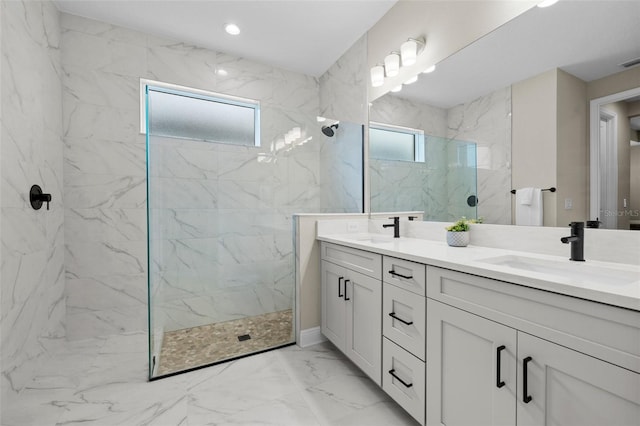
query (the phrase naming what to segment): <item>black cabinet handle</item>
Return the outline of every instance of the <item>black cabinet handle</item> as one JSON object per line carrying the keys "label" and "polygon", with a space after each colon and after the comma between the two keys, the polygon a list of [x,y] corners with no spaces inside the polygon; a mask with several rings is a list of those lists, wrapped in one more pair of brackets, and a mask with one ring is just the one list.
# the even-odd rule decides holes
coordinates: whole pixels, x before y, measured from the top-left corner
{"label": "black cabinet handle", "polygon": [[395,312],[393,312],[388,314],[388,315],[394,319],[395,319],[403,323],[404,324],[408,325],[412,325],[414,321],[408,322],[400,318],[395,315]]}
{"label": "black cabinet handle", "polygon": [[341,286],[340,288],[341,283],[344,278],[345,277],[339,277],[338,282],[338,297],[340,298],[344,296],[345,295],[341,294]]}
{"label": "black cabinet handle", "polygon": [[351,282],[348,279],[344,281],[344,300],[346,301],[351,300],[351,299],[347,297],[347,283]]}
{"label": "black cabinet handle", "polygon": [[505,382],[501,380],[501,351],[507,348],[503,345],[502,345],[497,348],[496,353],[496,360],[497,358],[496,365],[496,384],[497,388],[501,388],[501,387],[505,386]]}
{"label": "black cabinet handle", "polygon": [[392,370],[389,370],[389,374],[402,383],[405,387],[409,388],[413,386],[413,383],[407,383],[395,374],[395,370],[394,369],[390,369]]}
{"label": "black cabinet handle", "polygon": [[406,276],[398,273],[393,270],[390,270],[389,273],[390,274],[394,276],[406,279],[413,279],[413,276]]}
{"label": "black cabinet handle", "polygon": [[525,403],[529,403],[532,399],[532,398],[528,393],[528,378],[527,365],[531,360],[532,362],[532,356],[531,358],[530,356],[523,359],[523,402]]}

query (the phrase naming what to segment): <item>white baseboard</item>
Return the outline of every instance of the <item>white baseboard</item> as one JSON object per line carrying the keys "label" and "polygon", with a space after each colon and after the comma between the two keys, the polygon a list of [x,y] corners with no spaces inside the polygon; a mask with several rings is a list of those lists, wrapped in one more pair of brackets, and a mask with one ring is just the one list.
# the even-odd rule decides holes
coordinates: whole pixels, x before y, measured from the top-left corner
{"label": "white baseboard", "polygon": [[314,327],[307,329],[301,330],[300,333],[298,344],[302,348],[310,346],[321,343],[327,340],[324,335],[322,335],[320,327]]}

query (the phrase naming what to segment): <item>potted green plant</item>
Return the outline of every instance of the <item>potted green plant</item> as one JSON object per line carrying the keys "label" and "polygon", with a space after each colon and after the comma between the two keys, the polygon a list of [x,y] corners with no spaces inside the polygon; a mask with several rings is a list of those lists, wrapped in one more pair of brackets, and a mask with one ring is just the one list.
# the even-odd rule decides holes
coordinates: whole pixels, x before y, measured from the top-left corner
{"label": "potted green plant", "polygon": [[464,247],[468,245],[470,240],[469,235],[470,224],[475,223],[480,223],[483,221],[480,219],[473,219],[469,220],[464,217],[457,221],[453,224],[445,228],[447,231],[447,242],[449,246],[460,247]]}

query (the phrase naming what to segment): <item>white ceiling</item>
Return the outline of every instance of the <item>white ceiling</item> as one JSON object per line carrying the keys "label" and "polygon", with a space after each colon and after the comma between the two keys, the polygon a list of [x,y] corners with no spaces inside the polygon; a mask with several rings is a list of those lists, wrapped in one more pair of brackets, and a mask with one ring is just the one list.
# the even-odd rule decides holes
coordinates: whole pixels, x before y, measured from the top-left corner
{"label": "white ceiling", "polygon": [[640,1],[621,1],[617,0],[591,1],[560,0],[556,5],[546,8],[533,8],[486,36],[441,62],[434,73],[421,75],[418,82],[404,87],[396,96],[447,108],[472,100],[491,92],[557,67],[562,69],[585,81],[590,81],[625,70],[618,64],[640,56]]}
{"label": "white ceiling", "polygon": [[[254,0],[219,1],[215,0],[54,0],[59,10],[144,32],[169,38],[313,76],[321,76],[350,47],[363,35],[395,4],[396,0],[290,0],[286,1]],[[241,34],[234,37],[224,33],[224,23],[235,22],[241,29]]]}

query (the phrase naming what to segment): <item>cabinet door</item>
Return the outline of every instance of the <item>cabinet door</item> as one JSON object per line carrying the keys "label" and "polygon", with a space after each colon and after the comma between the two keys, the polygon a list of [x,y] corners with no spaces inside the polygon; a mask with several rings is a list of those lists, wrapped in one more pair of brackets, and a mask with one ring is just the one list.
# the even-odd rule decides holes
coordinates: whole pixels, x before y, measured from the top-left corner
{"label": "cabinet door", "polygon": [[346,269],[326,261],[322,261],[321,310],[321,332],[325,336],[339,349],[344,352],[345,348],[346,327],[345,323],[346,319],[346,305],[344,301],[344,285]]}
{"label": "cabinet door", "polygon": [[516,330],[427,298],[427,356],[426,364],[427,386],[427,408],[426,412],[428,425],[515,425],[516,417]]}
{"label": "cabinet door", "polygon": [[345,282],[345,299],[347,303],[347,332],[346,338],[347,346],[345,354],[375,382],[380,386],[381,382],[382,331],[381,310],[382,299],[381,280],[372,278],[359,273],[348,271],[348,276]]}
{"label": "cabinet door", "polygon": [[[597,426],[605,425],[626,426],[640,426],[640,375],[631,371],[567,348],[527,334],[519,331],[518,336],[518,397],[517,422],[518,426],[531,425]],[[527,360],[525,372],[523,360]]]}

